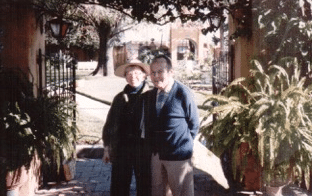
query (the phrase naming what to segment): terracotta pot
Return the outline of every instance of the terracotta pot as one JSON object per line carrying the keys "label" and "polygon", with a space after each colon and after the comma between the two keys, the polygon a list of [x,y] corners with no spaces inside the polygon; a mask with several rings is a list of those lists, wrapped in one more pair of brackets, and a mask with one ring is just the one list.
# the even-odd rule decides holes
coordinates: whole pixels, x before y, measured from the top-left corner
{"label": "terracotta pot", "polygon": [[[248,143],[241,143],[241,144],[236,155],[235,159],[237,167],[240,171],[243,171],[244,180],[243,181],[244,186],[244,190],[249,191],[253,191],[260,190],[261,185],[260,178],[261,177],[259,164],[257,160],[254,155],[253,155]],[[246,163],[243,162],[246,161]],[[246,164],[245,166],[243,165]]]}
{"label": "terracotta pot", "polygon": [[65,180],[68,181],[72,180],[74,178],[76,167],[76,160],[74,159],[70,160],[68,160],[63,162],[63,166],[64,170]]}
{"label": "terracotta pot", "polygon": [[27,174],[28,173],[25,167],[23,166],[14,171],[7,172],[6,179],[6,184],[7,190],[13,190],[18,188],[22,186],[27,180],[28,179]]}
{"label": "terracotta pot", "polygon": [[35,192],[35,190],[39,187],[39,183],[41,167],[41,163],[37,155],[35,155],[32,160],[29,169],[24,166],[23,166],[13,171],[7,172],[6,177],[6,191],[12,195],[21,195],[34,196]]}

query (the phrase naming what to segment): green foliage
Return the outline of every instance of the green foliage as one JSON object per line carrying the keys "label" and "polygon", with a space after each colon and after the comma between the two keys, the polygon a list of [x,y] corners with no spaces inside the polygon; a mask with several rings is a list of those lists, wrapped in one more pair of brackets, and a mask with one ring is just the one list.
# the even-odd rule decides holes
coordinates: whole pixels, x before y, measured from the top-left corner
{"label": "green foliage", "polygon": [[4,150],[10,154],[10,158],[5,160],[7,160],[7,169],[10,171],[14,170],[24,165],[24,166],[29,167],[30,162],[33,157],[35,149],[33,145],[34,141],[35,141],[35,137],[30,127],[31,127],[30,118],[28,114],[20,110],[18,103],[11,103],[7,109],[6,113],[1,119],[2,130],[0,140],[1,146]]}
{"label": "green foliage", "polygon": [[[292,57],[297,59],[301,69],[301,76],[306,76],[311,69],[312,42],[312,38],[311,34],[312,30],[311,2],[305,0],[301,2],[300,0],[288,1],[273,1],[265,0],[255,2],[253,6],[254,10],[253,13],[255,17],[254,18],[255,29],[264,34],[261,40],[260,48],[261,54],[259,54],[258,58],[264,65],[275,64],[283,57]],[[306,83],[311,82],[308,77]]]}
{"label": "green foliage", "polygon": [[74,144],[76,140],[76,134],[77,130],[75,125],[72,121],[72,114],[75,109],[74,103],[70,103],[67,98],[60,98],[43,96],[35,98],[32,93],[32,84],[26,79],[25,75],[13,70],[2,70],[0,73],[1,91],[5,96],[1,96],[0,131],[0,151],[1,157],[5,157],[5,164],[8,171],[14,170],[22,166],[29,166],[31,160],[33,159],[34,153],[38,154],[44,166],[54,162],[57,166],[58,172],[62,161],[73,157],[74,150]]}
{"label": "green foliage", "polygon": [[44,164],[48,164],[55,162],[57,166],[57,171],[59,171],[61,164],[61,160],[67,160],[72,158],[75,150],[74,148],[76,139],[76,127],[72,120],[73,113],[75,109],[75,103],[69,103],[67,98],[44,97],[40,97],[29,102],[27,110],[32,120],[31,125],[31,129],[32,129],[36,138],[37,151],[39,155],[42,159]]}
{"label": "green foliage", "polygon": [[154,58],[159,55],[165,55],[169,57],[170,57],[170,54],[168,50],[167,49],[163,49],[161,48],[159,49],[146,49],[140,53],[139,57],[138,58],[138,59],[147,64],[151,64]]}
{"label": "green foliage", "polygon": [[[300,78],[300,70],[297,60],[292,58],[285,58],[280,61],[279,65],[271,65],[266,73],[260,64],[257,60],[252,61],[253,68],[250,72],[250,77],[237,79],[222,90],[221,94],[217,95],[208,95],[204,105],[210,107],[209,112],[202,121],[201,132],[208,142],[212,142],[208,144],[217,155],[221,155],[224,151],[231,150],[234,158],[241,143],[248,143],[251,151],[245,153],[251,153],[255,156],[264,172],[264,178],[265,182],[269,182],[273,177],[274,172],[279,171],[283,174],[288,174],[285,168],[297,166],[305,171],[310,167],[312,159],[312,134],[311,130],[312,126],[312,104],[311,95],[312,85],[304,87],[305,78]],[[207,118],[213,114],[217,115],[216,121],[208,123]],[[287,72],[284,68],[285,64],[289,65],[291,73]],[[234,175],[236,171],[236,162],[233,161]],[[217,107],[209,106],[212,101]]]}
{"label": "green foliage", "polygon": [[[118,11],[140,22],[145,20],[154,23],[162,25],[179,20],[183,23],[190,22],[197,22],[203,25],[202,33],[206,34],[210,32],[218,30],[221,24],[216,24],[216,20],[220,21],[221,23],[225,21],[228,12],[238,7],[247,8],[250,4],[250,0],[246,0],[234,1],[230,0],[206,1],[194,1],[190,2],[189,0],[169,1],[155,0],[122,0],[116,1],[98,0],[98,5]],[[56,10],[56,13],[64,13],[65,4],[69,7],[68,3],[73,4],[70,6],[74,6],[80,3],[90,4],[90,1],[86,0],[34,0],[35,3],[40,6],[44,5],[44,8]],[[251,18],[248,16],[239,20],[241,24],[246,24],[246,19]],[[64,6],[56,6],[52,4],[60,4],[61,2]]]}
{"label": "green foliage", "polygon": [[68,36],[69,41],[71,46],[76,46],[80,48],[92,51],[95,51],[99,49],[99,37],[98,33],[94,27],[90,25],[88,26],[82,26],[78,25],[74,27],[75,29],[71,31],[71,32]]}

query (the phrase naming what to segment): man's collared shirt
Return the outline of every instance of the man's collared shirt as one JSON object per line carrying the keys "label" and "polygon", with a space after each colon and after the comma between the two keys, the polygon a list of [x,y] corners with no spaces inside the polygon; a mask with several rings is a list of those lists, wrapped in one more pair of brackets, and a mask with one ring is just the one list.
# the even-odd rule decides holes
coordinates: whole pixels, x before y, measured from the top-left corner
{"label": "man's collared shirt", "polygon": [[[162,101],[158,103],[159,99],[158,101],[159,95],[162,90],[158,89],[157,91],[156,104],[157,117],[158,116],[161,109],[165,102],[167,97],[168,97],[169,93],[172,88],[174,83],[174,79],[172,78],[171,78],[168,85],[167,86],[163,91],[164,92],[163,94],[164,96]],[[141,134],[141,138],[145,138],[145,131],[144,118],[144,114],[141,120],[141,124],[140,126],[142,131]],[[143,107],[143,114],[144,112],[144,105]]]}
{"label": "man's collared shirt", "polygon": [[163,90],[158,89],[157,94],[156,102],[156,106],[157,116],[159,116],[160,111],[162,108],[169,94],[170,90],[171,90],[174,83],[174,79],[172,77],[169,81],[169,82],[165,89]]}

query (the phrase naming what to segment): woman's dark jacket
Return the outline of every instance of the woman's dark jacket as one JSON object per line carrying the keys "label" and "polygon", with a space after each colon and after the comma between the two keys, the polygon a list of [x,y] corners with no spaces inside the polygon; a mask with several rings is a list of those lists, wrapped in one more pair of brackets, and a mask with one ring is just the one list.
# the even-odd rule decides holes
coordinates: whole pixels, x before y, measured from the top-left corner
{"label": "woman's dark jacket", "polygon": [[133,92],[130,86],[127,84],[123,91],[117,94],[114,98],[110,109],[107,116],[106,122],[103,128],[102,138],[104,142],[104,146],[109,146],[110,150],[109,153],[112,160],[116,157],[121,150],[133,150],[133,149],[140,139],[141,131],[140,127],[142,111],[143,106],[142,101],[141,94],[148,90],[148,85],[145,81],[141,87],[138,92]]}

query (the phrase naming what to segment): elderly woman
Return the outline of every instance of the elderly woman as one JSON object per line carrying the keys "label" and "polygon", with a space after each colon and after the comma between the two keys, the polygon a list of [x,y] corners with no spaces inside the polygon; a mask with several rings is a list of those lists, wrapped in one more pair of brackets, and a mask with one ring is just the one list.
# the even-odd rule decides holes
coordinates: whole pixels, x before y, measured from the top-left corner
{"label": "elderly woman", "polygon": [[143,104],[141,94],[148,90],[148,86],[145,80],[150,71],[149,66],[137,60],[135,60],[127,64],[118,67],[115,72],[115,75],[125,78],[128,84],[125,86],[124,90],[116,95],[109,111],[103,130],[104,152],[103,160],[105,163],[112,162],[112,168],[111,187],[110,192],[111,196],[128,196],[130,193],[130,187],[133,171],[136,179],[137,196],[146,196],[150,195],[150,157],[148,143],[146,142],[144,128],[141,127],[141,120]]}

